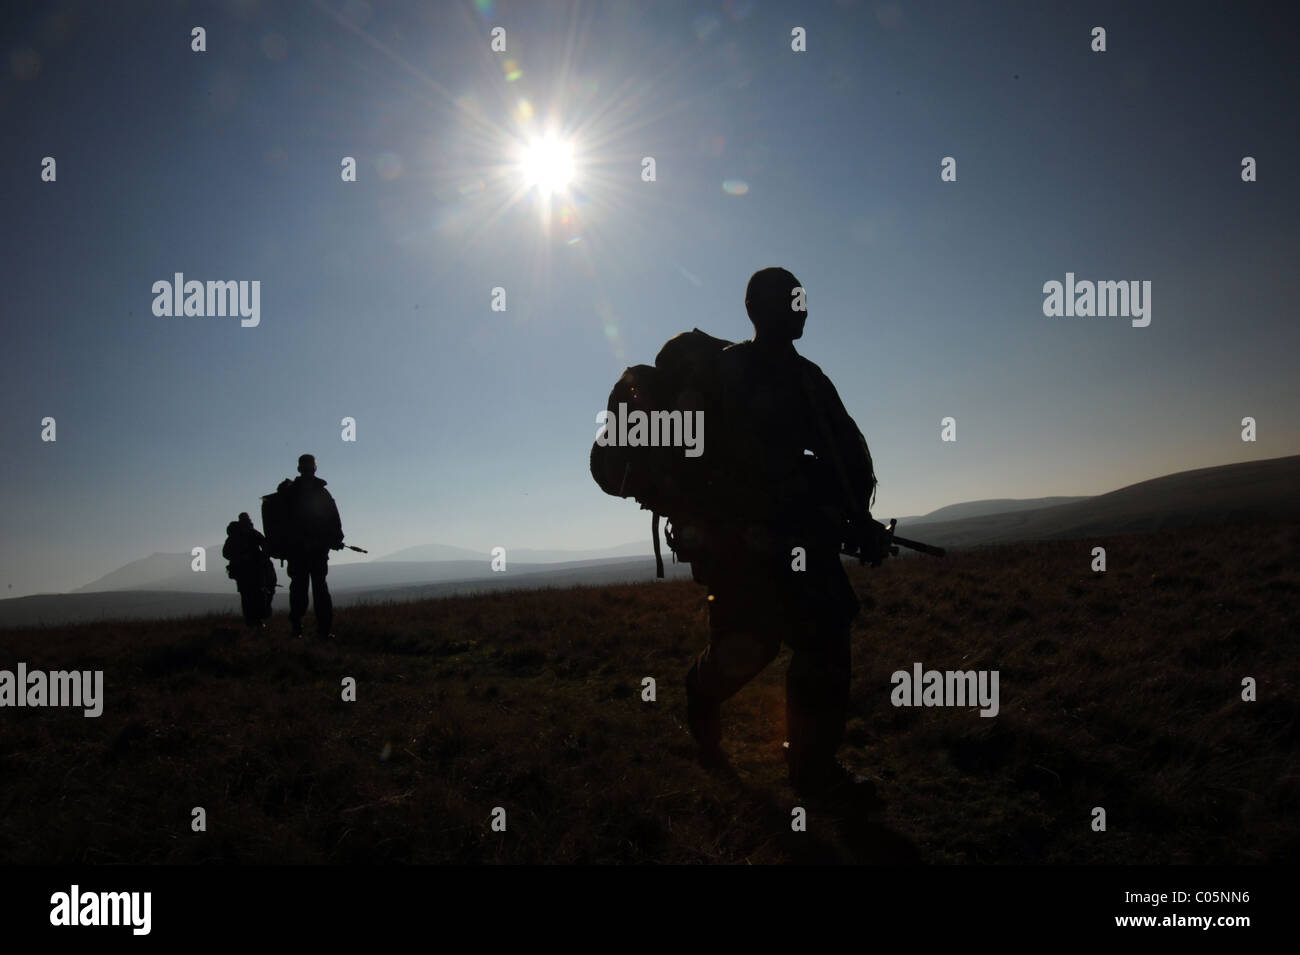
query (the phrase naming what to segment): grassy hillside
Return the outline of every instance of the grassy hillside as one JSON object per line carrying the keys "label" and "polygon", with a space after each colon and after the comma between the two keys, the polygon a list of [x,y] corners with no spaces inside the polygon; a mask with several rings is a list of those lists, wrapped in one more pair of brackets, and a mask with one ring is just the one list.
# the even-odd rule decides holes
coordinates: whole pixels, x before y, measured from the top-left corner
{"label": "grassy hillside", "polygon": [[[833,820],[813,811],[806,834],[790,831],[791,794],[781,759],[785,654],[723,710],[731,768],[709,771],[696,764],[684,729],[681,677],[706,638],[704,589],[685,582],[487,595],[343,610],[339,646],[294,644],[282,613],[270,638],[244,636],[234,617],[0,632],[0,668],[104,668],[106,704],[99,720],[65,710],[0,709],[0,860],[11,863],[114,862],[697,862],[1242,863],[1293,860],[1300,850],[1296,625],[1300,609],[1300,524],[1251,530],[1176,531],[1107,539],[1109,573],[1089,572],[1089,542],[1054,542],[852,569],[866,609],[855,625],[853,703],[845,760],[878,777],[887,809],[868,820]],[[896,709],[889,704],[889,674],[917,662],[936,668],[999,669],[1002,713],[990,720],[969,709]],[[1108,812],[1108,832],[1091,832],[1089,811],[1100,804]],[[658,702],[641,702],[639,686],[646,675],[658,680]],[[494,806],[506,808],[508,831],[494,834],[488,824]],[[1243,676],[1258,680],[1259,702],[1239,701]],[[193,806],[207,809],[208,832],[189,829]],[[357,679],[357,703],[340,701],[342,678]]]}

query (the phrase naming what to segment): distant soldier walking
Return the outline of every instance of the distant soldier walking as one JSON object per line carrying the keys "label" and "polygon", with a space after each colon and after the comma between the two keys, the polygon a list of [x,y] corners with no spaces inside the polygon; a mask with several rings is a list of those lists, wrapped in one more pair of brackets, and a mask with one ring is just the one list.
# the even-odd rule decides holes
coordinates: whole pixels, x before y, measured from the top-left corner
{"label": "distant soldier walking", "polygon": [[800,792],[875,800],[870,782],[849,772],[835,758],[847,718],[850,683],[850,628],[860,606],[838,556],[850,522],[854,517],[869,540],[859,544],[869,553],[886,547],[887,531],[868,516],[876,479],[868,446],[828,378],[813,363],[798,355],[792,343],[801,337],[806,317],[799,281],[785,269],[768,268],[752,275],[744,299],[756,336],[722,350],[718,363],[716,417],[709,422],[712,486],[717,492],[708,520],[687,532],[709,543],[700,559],[693,561],[696,578],[709,586],[710,642],[687,674],[688,723],[706,758],[720,755],[721,705],[775,659],[784,640],[794,651],[785,681],[790,783]]}
{"label": "distant soldier walking", "polygon": [[250,515],[245,512],[227,526],[227,537],[222,550],[223,557],[229,561],[226,573],[236,581],[245,622],[249,628],[267,629],[266,619],[271,615],[271,604],[277,582],[274,567],[266,550],[265,538],[253,525]]}
{"label": "distant soldier walking", "polygon": [[302,620],[308,609],[308,586],[310,582],[318,636],[332,638],[333,611],[331,598],[326,580],[330,549],[339,550],[344,547],[340,516],[335,501],[326,489],[326,482],[316,477],[316,462],[314,456],[304,453],[298,460],[299,477],[284,481],[278,490],[288,494],[290,527],[288,546],[287,571],[290,578],[290,619],[294,637],[303,637]]}

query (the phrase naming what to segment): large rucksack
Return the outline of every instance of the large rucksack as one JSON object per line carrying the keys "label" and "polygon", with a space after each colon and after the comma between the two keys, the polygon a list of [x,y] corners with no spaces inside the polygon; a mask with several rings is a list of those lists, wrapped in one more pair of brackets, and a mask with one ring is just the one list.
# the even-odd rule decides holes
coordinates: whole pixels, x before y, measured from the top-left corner
{"label": "large rucksack", "polygon": [[283,560],[289,558],[293,543],[294,526],[292,493],[293,483],[291,479],[284,479],[273,493],[262,497],[262,517],[263,533],[266,539],[266,550],[271,557]]}
{"label": "large rucksack", "polygon": [[711,486],[713,462],[706,454],[690,458],[683,447],[618,444],[620,412],[625,412],[624,422],[635,413],[676,412],[683,416],[703,411],[706,425],[712,410],[716,408],[716,362],[723,349],[732,344],[696,329],[674,336],[660,350],[653,365],[637,365],[627,368],[613,387],[607,404],[606,439],[594,442],[590,454],[590,472],[602,490],[614,496],[634,498],[644,509],[652,511],[652,535],[658,577],[664,576],[659,537],[660,518],[664,516],[675,522],[708,513],[716,489]]}

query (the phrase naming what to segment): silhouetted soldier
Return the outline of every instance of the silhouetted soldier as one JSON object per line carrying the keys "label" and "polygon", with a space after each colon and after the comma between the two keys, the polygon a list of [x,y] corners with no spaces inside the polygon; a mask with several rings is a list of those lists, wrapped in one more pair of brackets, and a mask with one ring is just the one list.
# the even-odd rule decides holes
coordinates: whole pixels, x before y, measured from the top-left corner
{"label": "silhouetted soldier", "polygon": [[287,483],[291,497],[290,515],[291,529],[287,572],[290,578],[290,619],[294,637],[302,637],[302,619],[308,607],[307,587],[310,582],[318,635],[332,637],[332,603],[326,580],[328,569],[329,549],[343,549],[343,535],[339,513],[335,501],[326,489],[326,482],[316,477],[316,460],[311,454],[302,454],[298,461],[299,477]]}
{"label": "silhouetted soldier", "polygon": [[[704,454],[713,475],[712,519],[699,530],[709,544],[706,559],[692,562],[697,578],[710,586],[710,642],[687,675],[688,721],[706,759],[720,758],[720,706],[776,657],[784,640],[794,651],[785,682],[790,782],[799,792],[875,800],[870,781],[853,775],[834,758],[846,723],[850,683],[850,628],[860,607],[839,557],[847,519],[854,514],[867,515],[876,483],[869,447],[824,373],[794,350],[793,341],[801,337],[807,312],[794,310],[799,281],[785,269],[768,268],[752,275],[744,298],[756,337],[724,349],[719,359],[715,409]],[[796,547],[804,549],[807,569],[797,571]],[[885,543],[875,537],[872,529],[869,550],[877,554]]]}
{"label": "silhouetted soldier", "polygon": [[271,615],[271,603],[276,582],[274,568],[266,549],[265,537],[253,526],[249,513],[239,514],[238,520],[227,524],[227,537],[222,550],[223,557],[230,562],[227,569],[229,576],[236,581],[246,625],[250,628],[268,629],[264,621]]}

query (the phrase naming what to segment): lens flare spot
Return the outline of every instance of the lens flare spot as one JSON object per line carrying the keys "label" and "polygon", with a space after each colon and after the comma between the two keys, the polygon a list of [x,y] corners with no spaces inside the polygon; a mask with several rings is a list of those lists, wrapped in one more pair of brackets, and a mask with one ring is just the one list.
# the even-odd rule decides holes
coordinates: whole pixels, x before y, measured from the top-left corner
{"label": "lens flare spot", "polygon": [[736,178],[724,180],[722,185],[723,191],[730,195],[741,196],[747,194],[749,190],[749,185],[743,180]]}

